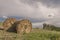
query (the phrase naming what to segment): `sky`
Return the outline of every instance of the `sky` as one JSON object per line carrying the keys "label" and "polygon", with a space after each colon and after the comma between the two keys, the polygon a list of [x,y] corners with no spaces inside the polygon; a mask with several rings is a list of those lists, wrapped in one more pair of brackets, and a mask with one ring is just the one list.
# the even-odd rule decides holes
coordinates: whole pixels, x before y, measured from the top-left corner
{"label": "sky", "polygon": [[0,17],[3,16],[1,17],[7,18],[7,16],[20,16],[28,18],[32,18],[36,20],[38,22],[32,23],[32,24],[37,27],[39,27],[37,26],[41,27],[43,23],[53,24],[57,26],[60,26],[60,0],[0,0]]}

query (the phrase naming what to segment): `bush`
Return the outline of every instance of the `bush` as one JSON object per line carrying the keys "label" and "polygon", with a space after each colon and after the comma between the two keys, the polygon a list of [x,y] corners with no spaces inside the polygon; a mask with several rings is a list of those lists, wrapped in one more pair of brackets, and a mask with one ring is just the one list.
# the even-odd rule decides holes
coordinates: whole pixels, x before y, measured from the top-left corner
{"label": "bush", "polygon": [[57,27],[53,25],[44,23],[43,25],[43,29],[51,30],[60,31],[60,27]]}

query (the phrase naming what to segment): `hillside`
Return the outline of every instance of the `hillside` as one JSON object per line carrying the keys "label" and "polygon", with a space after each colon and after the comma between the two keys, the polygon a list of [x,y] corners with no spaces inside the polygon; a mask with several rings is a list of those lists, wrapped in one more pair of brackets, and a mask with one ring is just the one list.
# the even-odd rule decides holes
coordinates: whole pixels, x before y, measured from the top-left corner
{"label": "hillside", "polygon": [[40,29],[32,29],[31,33],[27,34],[24,34],[19,36],[18,34],[9,32],[6,32],[2,30],[0,30],[0,40],[60,40],[60,32],[55,31],[51,31]]}

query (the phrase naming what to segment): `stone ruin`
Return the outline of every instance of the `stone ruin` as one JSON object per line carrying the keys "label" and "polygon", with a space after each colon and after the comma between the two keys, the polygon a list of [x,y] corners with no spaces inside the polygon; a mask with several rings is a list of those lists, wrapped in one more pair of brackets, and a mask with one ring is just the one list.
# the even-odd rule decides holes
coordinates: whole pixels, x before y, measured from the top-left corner
{"label": "stone ruin", "polygon": [[4,30],[6,31],[13,32],[17,32],[18,34],[23,33],[30,33],[32,29],[32,23],[27,19],[23,19],[18,21],[14,18],[7,18],[3,23]]}

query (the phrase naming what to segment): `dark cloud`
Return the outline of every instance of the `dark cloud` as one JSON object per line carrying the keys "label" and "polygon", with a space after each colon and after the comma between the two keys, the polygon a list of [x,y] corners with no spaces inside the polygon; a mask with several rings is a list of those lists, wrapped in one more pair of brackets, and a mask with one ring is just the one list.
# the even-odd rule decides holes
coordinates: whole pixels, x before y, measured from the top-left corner
{"label": "dark cloud", "polygon": [[60,5],[60,0],[41,0],[41,1],[43,4],[48,6],[49,7],[59,7]]}
{"label": "dark cloud", "polygon": [[[31,4],[29,5],[33,5],[37,2],[40,2],[44,5],[48,7],[53,7],[51,8],[60,7],[60,0],[21,0],[21,2]],[[35,6],[37,6],[36,4]]]}
{"label": "dark cloud", "polygon": [[[60,0],[0,0],[0,16],[20,16],[28,18],[26,17],[30,18],[34,18],[29,20],[33,20],[31,21],[36,22],[38,24],[37,22],[46,22],[44,21],[48,22],[50,22],[46,20],[54,19],[56,16],[56,19],[59,15],[60,16],[59,12],[60,13],[59,9],[60,11],[59,7],[60,9]],[[52,15],[52,17],[48,17],[48,15]],[[59,20],[59,18],[55,21],[55,22]],[[52,20],[51,22],[53,22]]]}

